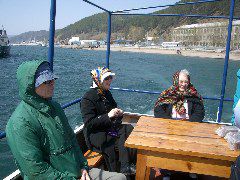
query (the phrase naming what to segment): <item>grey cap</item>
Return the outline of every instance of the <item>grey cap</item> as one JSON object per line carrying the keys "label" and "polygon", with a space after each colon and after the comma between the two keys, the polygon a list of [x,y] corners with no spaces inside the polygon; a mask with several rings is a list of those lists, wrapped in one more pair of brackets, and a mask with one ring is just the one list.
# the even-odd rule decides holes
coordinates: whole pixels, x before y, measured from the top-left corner
{"label": "grey cap", "polygon": [[43,83],[50,80],[57,79],[59,78],[51,71],[51,70],[48,62],[45,62],[41,64],[38,68],[35,74],[35,87],[37,87],[41,85]]}

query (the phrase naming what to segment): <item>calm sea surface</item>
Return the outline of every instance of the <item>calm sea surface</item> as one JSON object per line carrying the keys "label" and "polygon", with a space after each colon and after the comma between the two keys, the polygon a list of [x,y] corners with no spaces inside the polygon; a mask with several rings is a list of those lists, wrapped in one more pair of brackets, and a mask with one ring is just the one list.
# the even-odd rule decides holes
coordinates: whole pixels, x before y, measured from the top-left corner
{"label": "calm sea surface", "polygon": [[[219,97],[221,89],[221,81],[224,63],[223,59],[216,59],[185,57],[174,55],[166,55],[139,53],[122,52],[111,52],[110,68],[116,73],[116,77],[112,84],[112,87],[118,87],[143,90],[156,91],[161,91],[169,87],[172,81],[171,76],[175,71],[186,68],[191,74],[191,80],[202,96]],[[60,77],[56,83],[54,99],[63,104],[75,99],[80,98],[91,85],[90,70],[99,66],[105,65],[105,51],[83,50],[79,50],[55,48],[55,58],[54,71]],[[23,62],[27,60],[43,59],[47,59],[47,47],[30,47],[25,46],[17,47],[16,46],[11,48],[11,57],[0,60],[0,131],[4,131],[5,127],[10,116],[20,101],[18,94],[18,89],[16,79],[16,71],[18,66]],[[112,91],[113,95],[119,106],[125,111],[153,114],[153,106],[158,95],[152,95],[137,93],[131,93]],[[5,138],[0,141],[0,179],[1,179],[16,169],[11,153],[6,142]],[[236,86],[236,74],[240,66],[240,61],[230,61],[227,82],[226,93],[226,97],[233,98]],[[77,104],[65,110],[71,125],[74,128],[82,123],[79,104]],[[218,101],[206,100],[204,101],[206,112],[206,119],[211,120],[215,120],[218,105]],[[223,122],[229,122],[231,117],[231,109],[232,103],[224,103]]]}

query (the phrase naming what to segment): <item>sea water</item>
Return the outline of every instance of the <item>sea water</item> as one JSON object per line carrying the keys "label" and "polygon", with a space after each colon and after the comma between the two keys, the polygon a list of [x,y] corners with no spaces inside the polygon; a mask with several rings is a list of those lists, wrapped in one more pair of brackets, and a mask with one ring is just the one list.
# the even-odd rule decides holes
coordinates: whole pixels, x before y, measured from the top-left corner
{"label": "sea water", "polygon": [[[179,55],[167,55],[125,52],[112,52],[110,58],[110,69],[117,73],[113,81],[112,87],[118,87],[132,89],[155,91],[161,91],[171,86],[172,82],[172,75],[176,70],[187,69],[191,74],[191,82],[197,89],[202,96],[215,97],[219,97],[221,92],[221,82],[223,71],[224,59],[216,59],[193,57],[186,57]],[[55,84],[55,92],[54,99],[63,104],[81,97],[89,88],[92,82],[90,74],[91,69],[105,65],[106,51],[83,50],[55,48],[54,65],[54,71],[59,77]],[[48,47],[14,46],[11,49],[11,57],[0,59],[0,131],[4,131],[8,120],[10,116],[20,101],[18,93],[18,88],[16,78],[16,71],[18,66],[23,62],[29,60],[43,59],[47,60]],[[153,107],[158,95],[154,95],[138,93],[121,92],[113,90],[112,93],[119,107],[125,111],[138,113],[153,114]],[[11,153],[4,138],[0,142],[0,179],[8,175],[16,169]],[[240,66],[240,61],[229,61],[229,67],[227,81],[226,92],[225,97],[233,98],[236,87],[236,74]],[[66,109],[65,110],[70,123],[73,128],[80,125],[82,122],[79,103]],[[220,101],[204,100],[205,110],[205,119],[210,120],[216,120],[217,108]],[[223,114],[222,118],[224,122],[230,122],[232,111],[232,102],[225,102]]]}

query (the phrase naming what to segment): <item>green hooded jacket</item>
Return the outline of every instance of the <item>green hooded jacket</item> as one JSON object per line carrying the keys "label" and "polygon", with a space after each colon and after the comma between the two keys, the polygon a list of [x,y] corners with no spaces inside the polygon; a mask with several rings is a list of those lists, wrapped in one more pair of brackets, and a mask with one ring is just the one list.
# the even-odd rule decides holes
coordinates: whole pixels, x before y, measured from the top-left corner
{"label": "green hooded jacket", "polygon": [[16,161],[16,163],[24,179],[75,179],[81,176],[81,169],[88,169],[87,162],[82,153],[78,144],[74,133],[69,124],[65,114],[61,107],[58,103],[51,100],[47,100],[42,98],[35,93],[35,84],[34,80],[35,73],[40,64],[45,61],[29,61],[20,65],[17,71],[17,77],[19,88],[19,93],[22,100],[10,118],[7,124],[6,131],[8,143]]}

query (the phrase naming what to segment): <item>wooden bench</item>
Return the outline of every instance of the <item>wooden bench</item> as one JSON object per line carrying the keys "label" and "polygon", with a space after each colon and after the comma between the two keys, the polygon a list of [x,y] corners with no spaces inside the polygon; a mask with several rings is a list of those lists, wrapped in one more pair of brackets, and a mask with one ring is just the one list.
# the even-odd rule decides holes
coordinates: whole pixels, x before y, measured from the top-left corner
{"label": "wooden bench", "polygon": [[[85,159],[86,158],[87,159],[89,167],[98,167],[103,159],[103,156],[100,154],[96,152],[89,150],[84,154]],[[5,178],[3,179],[5,180],[18,179],[20,178],[21,180],[21,175],[19,169],[17,169],[17,170]]]}
{"label": "wooden bench", "polygon": [[100,154],[96,152],[89,150],[86,152],[85,151],[84,157],[87,159],[89,167],[98,167],[100,165],[102,160],[103,160],[103,158],[102,154]]}

